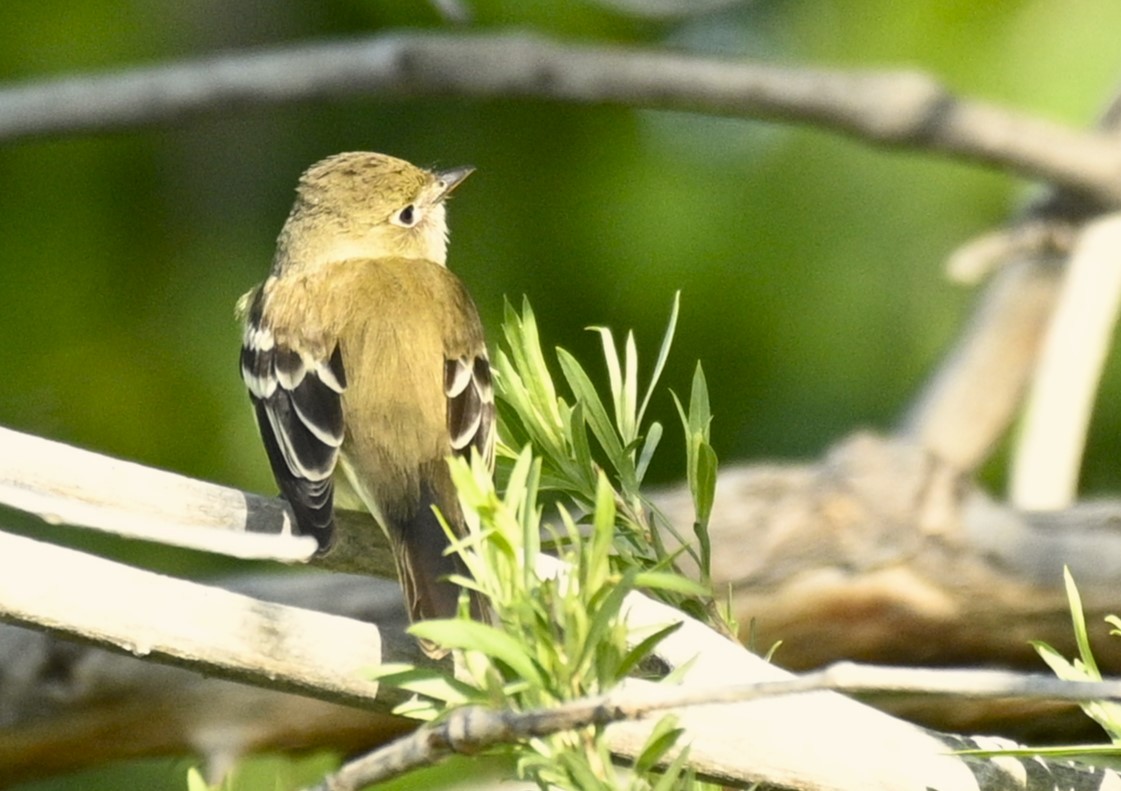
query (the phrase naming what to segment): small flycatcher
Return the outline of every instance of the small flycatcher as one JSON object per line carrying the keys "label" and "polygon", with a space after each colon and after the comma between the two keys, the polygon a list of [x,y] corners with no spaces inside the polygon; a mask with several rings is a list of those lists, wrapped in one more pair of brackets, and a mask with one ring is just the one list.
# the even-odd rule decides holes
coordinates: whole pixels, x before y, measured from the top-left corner
{"label": "small flycatcher", "polygon": [[473,168],[430,171],[386,155],[360,152],[334,155],[310,167],[299,179],[296,201],[280,233],[269,277],[238,303],[246,318],[240,365],[275,479],[295,513],[298,532],[316,537],[321,553],[331,546],[333,534],[333,474],[339,464],[361,499],[388,533],[411,619],[453,616],[460,590],[443,578],[464,571],[456,557],[445,554],[449,541],[432,508],[436,505],[453,530],[462,534],[463,518],[445,460],[474,448],[492,465],[494,454],[494,401],[483,329],[474,303],[461,281],[446,268],[447,234],[444,202]]}

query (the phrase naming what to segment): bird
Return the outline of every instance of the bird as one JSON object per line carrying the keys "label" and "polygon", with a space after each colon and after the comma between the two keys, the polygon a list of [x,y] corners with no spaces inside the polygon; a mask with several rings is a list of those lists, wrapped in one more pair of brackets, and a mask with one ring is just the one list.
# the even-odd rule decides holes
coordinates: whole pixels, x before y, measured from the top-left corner
{"label": "bird", "polygon": [[[388,535],[410,620],[452,617],[457,613],[460,589],[445,578],[466,572],[433,509],[437,507],[455,535],[462,536],[466,529],[446,459],[476,452],[494,469],[495,411],[491,370],[480,316],[466,286],[446,267],[448,232],[445,203],[475,168],[426,169],[383,153],[351,152],[330,156],[308,168],[298,180],[295,202],[279,234],[271,268],[265,280],[241,298],[238,309],[245,323],[239,364],[273,474],[295,517],[295,531],[316,538],[319,554],[329,551],[336,537],[335,480],[339,470]],[[437,657],[444,652],[422,641],[424,652]],[[477,618],[483,605],[472,597],[471,611]]]}

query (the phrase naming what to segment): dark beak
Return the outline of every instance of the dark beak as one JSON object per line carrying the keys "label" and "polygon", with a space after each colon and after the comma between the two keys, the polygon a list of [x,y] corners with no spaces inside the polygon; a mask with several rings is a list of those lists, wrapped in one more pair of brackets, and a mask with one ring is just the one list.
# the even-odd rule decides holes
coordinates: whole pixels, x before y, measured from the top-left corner
{"label": "dark beak", "polygon": [[476,169],[472,166],[467,165],[442,171],[437,171],[435,175],[444,184],[439,194],[438,200],[445,198],[463,181]]}

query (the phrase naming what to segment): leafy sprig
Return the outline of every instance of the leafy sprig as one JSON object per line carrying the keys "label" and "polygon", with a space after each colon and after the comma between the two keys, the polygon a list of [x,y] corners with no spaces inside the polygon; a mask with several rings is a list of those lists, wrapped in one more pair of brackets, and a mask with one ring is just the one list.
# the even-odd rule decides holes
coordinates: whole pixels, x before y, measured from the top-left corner
{"label": "leafy sprig", "polygon": [[[634,634],[623,617],[624,599],[639,590],[710,621],[719,614],[707,585],[709,552],[706,527],[715,489],[716,457],[709,443],[710,410],[703,372],[697,367],[687,407],[675,398],[687,440],[686,474],[696,507],[693,545],[650,501],[640,487],[664,431],[645,419],[669,353],[680,307],[677,298],[648,383],[640,386],[638,356],[633,334],[626,335],[621,351],[610,329],[596,328],[605,358],[608,391],[602,396],[583,366],[563,348],[555,351],[561,380],[553,379],[531,307],[525,302],[520,313],[507,305],[503,347],[494,357],[500,418],[502,493],[479,458],[452,460],[451,470],[466,521],[466,536],[451,538],[469,573],[455,582],[482,595],[490,603],[490,622],[471,621],[464,596],[460,618],[422,622],[411,627],[414,634],[458,652],[457,678],[409,666],[381,667],[377,676],[417,695],[397,711],[429,720],[458,705],[484,705],[518,712],[545,709],[562,702],[602,694],[635,673],[679,623]],[[686,787],[692,780],[684,765],[687,750],[672,754],[680,732],[671,716],[658,722],[635,764],[621,773],[612,761],[602,726],[591,726],[500,748],[514,754],[520,773],[544,788],[648,790]],[[559,572],[538,561],[543,545],[559,558]],[[678,561],[686,557],[700,570],[700,581],[686,577]]]}

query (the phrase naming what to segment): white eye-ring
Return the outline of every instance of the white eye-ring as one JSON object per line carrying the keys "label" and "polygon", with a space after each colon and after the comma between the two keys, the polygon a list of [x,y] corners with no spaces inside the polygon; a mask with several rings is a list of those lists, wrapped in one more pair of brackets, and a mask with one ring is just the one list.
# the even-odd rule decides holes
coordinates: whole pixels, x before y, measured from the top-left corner
{"label": "white eye-ring", "polygon": [[392,223],[405,228],[411,228],[416,225],[421,216],[421,213],[414,204],[409,204],[401,209],[391,216],[390,220]]}

